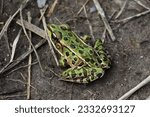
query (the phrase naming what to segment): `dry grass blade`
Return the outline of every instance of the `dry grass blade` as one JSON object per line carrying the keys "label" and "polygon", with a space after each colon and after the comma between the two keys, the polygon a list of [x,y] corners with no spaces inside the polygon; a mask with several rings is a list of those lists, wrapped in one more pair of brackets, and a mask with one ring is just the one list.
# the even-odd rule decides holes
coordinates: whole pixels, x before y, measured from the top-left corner
{"label": "dry grass blade", "polygon": [[[30,90],[31,82],[31,65],[30,65],[32,62],[32,55],[31,54],[29,55],[28,66],[29,64],[28,69],[28,73],[27,86],[27,99],[30,99],[31,91],[30,92],[31,88]],[[32,17],[31,19],[31,14],[29,11],[27,14],[29,23],[31,23]],[[32,39],[31,31],[29,31],[29,38]],[[29,50],[31,50],[31,44],[29,44]]]}
{"label": "dry grass blade", "polygon": [[20,11],[20,7],[13,15],[9,17],[4,26],[0,33],[0,41],[2,37],[7,30],[9,25],[13,19],[18,13]]}
{"label": "dry grass blade", "polygon": [[41,13],[42,13],[39,19],[40,22],[45,13],[48,7],[48,5],[44,5],[46,6],[42,9],[40,9]]}
{"label": "dry grass blade", "polygon": [[[27,57],[29,56],[29,53],[30,55],[33,51],[33,49],[29,50],[23,54],[19,56],[16,60],[11,63],[12,64],[7,65],[7,67],[4,67],[6,68],[0,71],[0,75],[3,74],[12,68],[17,65],[23,60]],[[35,49],[39,48],[41,46],[45,43],[46,43],[46,40],[42,40],[37,44],[35,45]]]}
{"label": "dry grass blade", "polygon": [[16,15],[17,15],[21,8],[22,10],[26,5],[29,0],[24,0],[20,7],[13,15],[9,17],[4,26],[0,33],[0,41],[2,37],[7,30],[9,25]]}
{"label": "dry grass blade", "polygon": [[119,23],[123,23],[124,24],[136,18],[138,18],[147,14],[150,13],[150,9],[148,10],[147,10],[138,14],[131,16],[121,20],[116,20],[113,22]]}
{"label": "dry grass blade", "polygon": [[0,71],[1,74],[13,61],[14,56],[15,54],[16,46],[18,42],[21,32],[21,29],[18,34],[13,43],[12,53],[11,56],[10,60]]}
{"label": "dry grass blade", "polygon": [[55,0],[51,7],[48,8],[48,12],[47,17],[50,17],[54,11],[55,10],[57,3],[58,5],[58,0]]}
{"label": "dry grass blade", "polygon": [[19,19],[19,21],[18,19],[16,23],[21,26],[22,26],[22,23],[21,22],[23,22],[25,28],[33,32],[43,38],[46,39],[45,31],[34,25],[24,20],[22,21]]}
{"label": "dry grass blade", "polygon": [[145,85],[150,82],[150,76],[148,76],[148,77],[136,86],[128,92],[123,95],[123,96],[118,99],[120,100],[124,100],[128,98],[130,96],[136,91]]}
{"label": "dry grass blade", "polygon": [[115,19],[119,18],[125,9],[125,8],[127,5],[128,0],[126,0],[123,5],[122,7],[116,16]]}
{"label": "dry grass blade", "polygon": [[92,26],[89,20],[88,19],[87,11],[86,10],[85,6],[83,7],[84,9],[85,17],[87,18],[87,22],[89,26],[90,32],[90,33],[92,37],[93,43],[95,38],[94,37]]}
{"label": "dry grass blade", "polygon": [[137,4],[148,10],[149,8],[150,10],[150,8],[146,6],[141,2],[138,0],[134,0]]}
{"label": "dry grass blade", "polygon": [[47,34],[47,27],[45,19],[45,17],[43,17],[42,20],[45,32],[46,38],[48,42],[51,52],[55,60],[57,66],[59,66],[59,62],[58,61],[55,53],[52,47],[52,45],[50,41],[49,36]]}
{"label": "dry grass blade", "polygon": [[31,41],[31,40],[28,35],[23,23],[22,11],[22,7],[20,10],[20,16],[23,30],[27,38],[33,49],[37,59],[38,60],[41,71],[44,72],[44,71],[41,64],[39,57],[36,50]]}
{"label": "dry grass blade", "polygon": [[8,75],[20,69],[25,68],[29,66],[31,66],[37,64],[39,62],[34,62],[34,63],[22,66],[18,67],[19,68],[14,69],[8,73],[6,74]]}
{"label": "dry grass blade", "polygon": [[15,39],[12,46],[12,51],[10,61],[11,63],[13,61],[16,49],[17,45],[18,42],[21,34],[22,30],[20,29],[18,34]]}
{"label": "dry grass blade", "polygon": [[93,0],[94,3],[97,9],[99,14],[101,17],[108,32],[113,42],[114,41],[116,40],[116,39],[110,26],[105,15],[104,11],[100,5],[98,1],[99,0]]}
{"label": "dry grass blade", "polygon": [[89,1],[90,0],[87,0],[80,9],[77,13],[78,16],[84,8],[85,6]]}

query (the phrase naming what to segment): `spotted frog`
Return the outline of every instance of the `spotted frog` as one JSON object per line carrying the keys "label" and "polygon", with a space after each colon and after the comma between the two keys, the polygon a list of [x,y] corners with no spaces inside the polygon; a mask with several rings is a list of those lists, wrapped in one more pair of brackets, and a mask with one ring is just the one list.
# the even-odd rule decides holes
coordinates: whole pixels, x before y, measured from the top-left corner
{"label": "spotted frog", "polygon": [[81,83],[88,83],[100,78],[104,75],[105,70],[109,68],[110,66],[110,62],[109,58],[104,49],[102,41],[99,39],[96,40],[94,47],[91,46],[86,43],[86,41],[89,36],[85,36],[86,38],[82,38],[78,36],[75,32],[72,31],[70,27],[66,24],[57,25],[53,24],[49,24],[47,25],[48,33],[49,37],[52,44],[54,48],[60,55],[59,61],[61,66],[66,67],[66,66],[70,67],[61,73],[61,80],[72,82]]}

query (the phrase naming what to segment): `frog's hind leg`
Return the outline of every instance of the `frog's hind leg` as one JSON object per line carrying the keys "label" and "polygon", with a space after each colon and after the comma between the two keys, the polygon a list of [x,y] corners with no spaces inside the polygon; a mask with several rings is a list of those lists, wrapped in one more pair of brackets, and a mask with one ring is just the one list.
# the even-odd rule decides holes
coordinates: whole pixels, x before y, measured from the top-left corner
{"label": "frog's hind leg", "polygon": [[97,54],[97,59],[101,66],[99,67],[102,67],[104,69],[110,68],[110,63],[111,65],[110,58],[110,57],[108,53],[104,48],[103,46],[103,42],[99,39],[97,39],[96,43],[95,41],[94,49],[96,56]]}
{"label": "frog's hind leg", "polygon": [[78,68],[71,69],[73,68],[71,68],[67,70],[62,73],[62,77],[61,80],[72,82],[81,83],[88,83],[93,81],[103,76],[104,72],[105,71],[101,68],[93,68],[85,67],[82,67]]}

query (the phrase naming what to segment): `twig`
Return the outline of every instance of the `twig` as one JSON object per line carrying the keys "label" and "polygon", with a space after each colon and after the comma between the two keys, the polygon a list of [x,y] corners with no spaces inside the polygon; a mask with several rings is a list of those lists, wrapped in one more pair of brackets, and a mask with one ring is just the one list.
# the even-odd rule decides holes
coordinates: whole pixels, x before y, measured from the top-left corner
{"label": "twig", "polygon": [[[107,30],[105,26],[102,36],[102,40],[101,38],[102,42],[104,42],[106,35]],[[109,18],[108,21],[110,21],[116,13],[116,12],[115,10]]]}
{"label": "twig", "polygon": [[[12,68],[17,65],[23,60],[30,54],[34,51],[33,50],[34,49],[29,50],[20,56],[14,61],[10,64],[9,65],[8,64],[6,68],[0,71],[0,75],[4,74],[6,72]],[[44,39],[42,40],[37,44],[35,45],[35,49],[39,48],[41,46],[45,43],[46,43],[46,40]]]}
{"label": "twig", "polygon": [[53,56],[57,66],[59,66],[59,62],[58,61],[55,53],[52,47],[52,45],[49,38],[47,31],[47,27],[45,19],[45,17],[42,18],[43,25],[45,32],[46,38],[48,42],[50,49],[51,52]]}
{"label": "twig", "polygon": [[18,13],[20,10],[21,9],[25,8],[26,5],[29,0],[24,0],[20,7],[13,15],[9,17],[4,26],[0,33],[0,41],[2,37],[7,30],[9,25],[14,18]]}
{"label": "twig", "polygon": [[87,0],[82,6],[78,12],[77,13],[78,16],[84,8],[85,6],[89,1],[90,0]]}
{"label": "twig", "polygon": [[39,62],[34,62],[34,63],[22,66],[18,67],[19,68],[14,69],[8,73],[6,74],[8,75],[20,69],[25,68],[29,66],[31,66],[37,64]]}
{"label": "twig", "polygon": [[90,32],[93,42],[94,42],[94,38],[95,40],[94,36],[92,26],[89,20],[88,19],[87,11],[86,10],[85,6],[83,7],[84,9],[85,17],[87,18],[87,22],[89,26]]}
{"label": "twig", "polygon": [[149,10],[150,8],[146,6],[141,2],[138,0],[134,0],[137,4],[145,8],[145,9]]}
{"label": "twig", "polygon": [[18,13],[20,11],[20,7],[13,15],[14,16],[10,16],[3,27],[3,28],[0,33],[0,39],[1,41],[2,37],[6,31],[7,31],[8,27],[13,19]]}
{"label": "twig", "polygon": [[128,0],[125,0],[124,5],[123,3],[122,7],[116,16],[115,19],[119,18],[125,9],[125,8],[127,4]]}
{"label": "twig", "polygon": [[148,77],[136,86],[132,89],[119,98],[118,100],[124,100],[128,98],[130,96],[136,91],[145,85],[150,82],[150,76],[148,76]]}
{"label": "twig", "polygon": [[23,22],[22,11],[22,7],[20,10],[20,16],[23,30],[27,38],[33,49],[37,59],[38,60],[41,71],[44,72],[44,71],[41,64],[39,57],[36,50],[31,41],[31,40],[28,35],[24,26]]}
{"label": "twig", "polygon": [[109,33],[112,40],[113,41],[117,40],[116,39],[110,26],[105,15],[104,11],[100,5],[98,1],[99,0],[93,0],[94,3],[98,11],[98,12],[102,19],[107,30],[108,30],[108,34]]}
{"label": "twig", "polygon": [[51,7],[48,8],[48,12],[47,17],[50,17],[54,11],[54,8],[55,10],[57,3],[58,5],[58,0],[55,0]]}
{"label": "twig", "polygon": [[137,14],[133,16],[131,16],[121,20],[116,20],[112,22],[120,23],[123,23],[124,24],[134,19],[134,18],[138,18],[149,13],[150,13],[150,9],[148,10],[147,10],[138,14]]}
{"label": "twig", "polygon": [[[24,27],[29,30],[33,32],[43,38],[46,39],[45,31],[34,25],[24,20],[23,21]],[[21,20],[19,18],[19,21],[18,19],[16,23],[21,26],[22,26]]]}
{"label": "twig", "polygon": [[45,13],[48,7],[48,5],[45,5],[45,7],[41,9],[40,9],[42,14],[41,15],[39,19],[40,22]]}
{"label": "twig", "polygon": [[15,39],[12,46],[12,51],[10,61],[11,63],[13,61],[16,49],[17,45],[18,42],[21,34],[22,30],[20,29],[18,34]]}
{"label": "twig", "polygon": [[14,56],[15,54],[16,46],[18,42],[21,32],[21,29],[18,34],[13,43],[12,52],[10,60],[0,71],[0,73],[10,65],[13,61]]}
{"label": "twig", "polygon": [[[31,83],[31,65],[30,65],[32,62],[32,55],[31,54],[29,55],[28,66],[29,64],[28,69],[28,73],[27,86],[27,99],[30,99],[31,91],[30,87]],[[29,23],[31,23],[32,18],[31,20],[31,14],[29,11],[27,14]],[[29,31],[29,38],[32,39],[31,31]],[[29,44],[29,50],[31,50],[31,44]]]}

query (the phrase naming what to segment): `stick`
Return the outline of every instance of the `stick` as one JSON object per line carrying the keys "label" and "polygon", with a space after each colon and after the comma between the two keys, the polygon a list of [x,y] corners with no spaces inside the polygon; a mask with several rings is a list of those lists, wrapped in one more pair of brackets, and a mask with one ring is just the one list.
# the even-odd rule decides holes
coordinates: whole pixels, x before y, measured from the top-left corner
{"label": "stick", "polygon": [[124,100],[128,98],[130,96],[136,91],[145,85],[150,82],[150,76],[148,76],[148,77],[136,86],[132,89],[126,93],[121,97],[117,100]]}
{"label": "stick", "polygon": [[124,24],[134,19],[134,18],[138,18],[149,13],[150,13],[150,9],[145,11],[130,17],[124,18],[126,19],[118,20],[117,20],[113,22],[119,23],[123,23]]}
{"label": "stick", "polygon": [[82,6],[78,12],[77,13],[78,16],[84,8],[85,6],[89,1],[90,0],[87,0]]}
{"label": "stick", "polygon": [[113,41],[117,40],[116,39],[110,26],[105,15],[104,11],[100,5],[98,1],[99,0],[93,0],[94,3],[98,11],[98,12],[102,19],[105,26],[108,31],[108,33],[109,33],[112,40]]}
{"label": "stick", "polygon": [[119,18],[125,9],[125,8],[127,4],[128,0],[126,0],[122,6],[122,7],[116,16],[115,19]]}
{"label": "stick", "polygon": [[[29,101],[31,94],[31,87],[30,89],[31,83],[31,65],[30,65],[32,62],[32,55],[31,54],[29,55],[28,66],[29,64],[28,69],[28,73],[27,86],[27,98]],[[28,17],[28,22],[31,23],[32,18],[31,17],[31,13],[29,12],[27,13]],[[29,38],[32,39],[31,31],[29,31]],[[31,44],[29,44],[29,50],[31,50]]]}
{"label": "stick", "polygon": [[[0,75],[4,74],[6,72],[17,65],[23,60],[30,54],[34,51],[33,50],[34,49],[29,50],[17,58],[16,61],[14,61],[7,66],[4,70],[0,71]],[[45,43],[46,43],[46,39],[41,40],[38,44],[35,45],[35,49],[39,48],[41,46]]]}
{"label": "stick", "polygon": [[84,9],[85,17],[87,18],[87,22],[89,26],[91,37],[92,35],[92,39],[94,42],[94,36],[92,26],[89,20],[88,19],[87,11],[86,10],[85,6],[83,7]]}
{"label": "stick", "polygon": [[[46,39],[45,31],[34,25],[24,20],[23,21],[24,27],[29,30],[33,32],[43,38]],[[16,23],[21,26],[22,26],[21,20],[19,18],[19,21],[18,19]]]}

